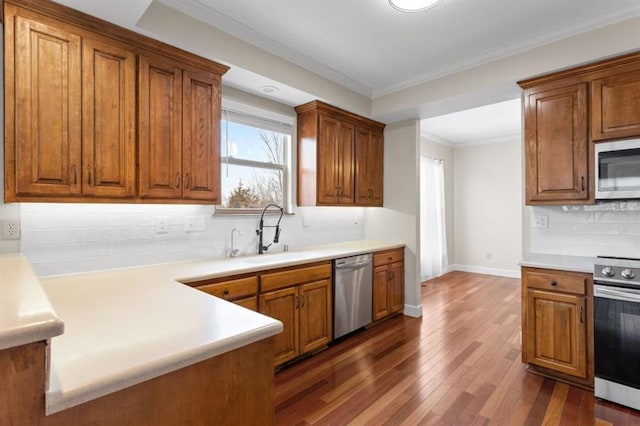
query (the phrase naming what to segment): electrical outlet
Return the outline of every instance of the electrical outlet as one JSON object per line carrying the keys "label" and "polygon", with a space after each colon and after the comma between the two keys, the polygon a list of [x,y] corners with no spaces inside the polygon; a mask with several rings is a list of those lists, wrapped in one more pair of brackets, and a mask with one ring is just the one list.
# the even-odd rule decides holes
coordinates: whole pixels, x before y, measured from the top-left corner
{"label": "electrical outlet", "polygon": [[20,240],[20,224],[18,219],[13,220],[0,220],[1,232],[1,238],[4,240]]}
{"label": "electrical outlet", "polygon": [[548,228],[548,216],[546,215],[537,215],[533,217],[532,226],[534,228]]}
{"label": "electrical outlet", "polygon": [[205,216],[189,216],[185,218],[185,232],[201,232],[206,230],[206,225]]}

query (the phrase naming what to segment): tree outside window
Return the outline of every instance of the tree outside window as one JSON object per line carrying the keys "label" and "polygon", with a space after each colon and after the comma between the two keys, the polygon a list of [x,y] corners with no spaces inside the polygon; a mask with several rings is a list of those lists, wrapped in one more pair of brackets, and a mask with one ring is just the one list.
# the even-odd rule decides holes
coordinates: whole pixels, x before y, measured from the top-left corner
{"label": "tree outside window", "polygon": [[285,181],[285,149],[291,138],[291,133],[262,128],[257,126],[253,123],[248,124],[227,120],[222,122],[223,134],[221,147],[222,155],[222,208],[235,210],[260,209],[270,203],[284,205]]}

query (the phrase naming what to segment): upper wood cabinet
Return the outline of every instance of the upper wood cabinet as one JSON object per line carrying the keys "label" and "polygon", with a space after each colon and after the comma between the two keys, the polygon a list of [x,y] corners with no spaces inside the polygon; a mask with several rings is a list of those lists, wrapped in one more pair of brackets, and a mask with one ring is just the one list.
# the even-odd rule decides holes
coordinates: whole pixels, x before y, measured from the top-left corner
{"label": "upper wood cabinet", "polygon": [[139,151],[140,164],[139,169],[140,195],[145,198],[182,198],[182,184],[184,180],[182,158],[182,81],[183,69],[174,61],[157,55],[145,54],[139,58]]}
{"label": "upper wood cabinet", "polygon": [[83,141],[82,146],[83,159],[82,164],[83,178],[82,195],[115,198],[133,197],[135,193],[135,99],[136,55],[126,46],[109,39],[87,37],[83,39],[82,84]]}
{"label": "upper wood cabinet", "polygon": [[219,158],[221,77],[228,68],[52,2],[41,0],[10,0],[4,2],[5,64],[5,201],[105,202],[140,201],[217,203],[220,198]]}
{"label": "upper wood cabinet", "polygon": [[298,205],[369,206],[382,206],[383,136],[384,124],[367,119],[318,101],[314,101],[297,107],[298,123]]}
{"label": "upper wood cabinet", "polygon": [[591,204],[595,202],[594,191],[594,144],[601,141],[621,138],[640,137],[640,52],[626,55],[535,78],[518,83],[524,90],[526,204]]}
{"label": "upper wood cabinet", "polygon": [[185,174],[184,191],[184,198],[215,203],[220,202],[220,146],[221,94],[220,90],[221,82],[220,77],[212,73],[190,69],[184,71],[183,87],[183,169]]}
{"label": "upper wood cabinet", "polygon": [[587,83],[576,83],[564,87],[545,89],[536,88],[525,91],[525,147],[526,169],[526,198],[527,204],[561,200],[565,202],[588,200],[588,176],[587,105]]}
{"label": "upper wood cabinet", "polygon": [[323,160],[319,166],[317,180],[318,204],[329,205],[353,205],[354,201],[353,193],[354,183],[353,165],[354,149],[354,126],[350,123],[344,122],[329,116],[319,115],[319,128],[317,144],[318,148],[318,158]]}
{"label": "upper wood cabinet", "polygon": [[5,3],[4,27],[5,31],[5,123],[6,201],[15,201],[17,197],[24,195],[74,196],[81,194],[82,88],[81,60],[82,56],[81,36],[74,29],[33,13],[21,10],[12,5]]}
{"label": "upper wood cabinet", "polygon": [[215,74],[188,68],[161,56],[147,54],[140,57],[139,86],[139,118],[140,194],[143,198],[199,200],[214,203],[219,202],[220,196],[219,164],[220,160],[219,146],[220,98],[220,77]]}
{"label": "upper wood cabinet", "polygon": [[376,206],[381,207],[383,203],[383,134],[381,130],[361,127],[356,127],[356,135],[355,188],[356,204],[363,206]]}
{"label": "upper wood cabinet", "polygon": [[591,87],[592,107],[591,136],[594,141],[640,136],[640,62],[610,69],[599,78],[593,80]]}

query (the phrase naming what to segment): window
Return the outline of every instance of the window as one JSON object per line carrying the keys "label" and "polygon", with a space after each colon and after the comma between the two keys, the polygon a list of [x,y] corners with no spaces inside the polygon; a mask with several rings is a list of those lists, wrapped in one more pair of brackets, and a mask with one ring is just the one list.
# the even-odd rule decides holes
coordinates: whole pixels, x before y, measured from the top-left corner
{"label": "window", "polygon": [[292,132],[292,124],[224,107],[222,114],[221,165],[221,185],[222,199],[220,207],[216,209],[217,213],[253,213],[270,203],[274,203],[285,207],[285,212],[290,212],[289,179],[289,163]]}

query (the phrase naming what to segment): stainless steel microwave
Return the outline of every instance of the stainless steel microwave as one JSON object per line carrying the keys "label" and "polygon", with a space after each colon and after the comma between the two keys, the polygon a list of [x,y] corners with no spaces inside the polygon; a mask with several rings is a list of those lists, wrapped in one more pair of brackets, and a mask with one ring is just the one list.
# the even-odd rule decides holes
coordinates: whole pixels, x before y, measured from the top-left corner
{"label": "stainless steel microwave", "polygon": [[640,199],[640,139],[628,139],[595,144],[595,183],[596,189],[595,198],[599,200],[614,199]]}

